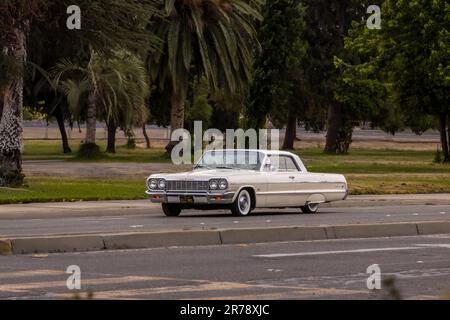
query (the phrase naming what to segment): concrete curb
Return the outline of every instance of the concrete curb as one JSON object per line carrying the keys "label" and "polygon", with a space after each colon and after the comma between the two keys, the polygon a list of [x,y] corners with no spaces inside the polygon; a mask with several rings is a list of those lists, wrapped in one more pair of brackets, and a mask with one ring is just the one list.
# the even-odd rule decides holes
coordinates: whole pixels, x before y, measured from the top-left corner
{"label": "concrete curb", "polygon": [[327,234],[329,235],[329,239],[364,238],[379,237],[390,237],[403,236],[418,235],[417,226],[415,223],[396,223],[394,224],[363,225],[353,225],[335,226],[327,227]]}
{"label": "concrete curb", "polygon": [[215,230],[209,231],[193,231],[138,233],[93,235],[55,236],[24,238],[14,238],[0,240],[0,255],[44,253],[73,252],[126,249],[157,248],[180,246],[197,246],[220,245],[275,242],[340,239],[387,237],[445,234],[450,234],[450,221],[435,221],[433,222],[393,223],[387,224],[326,226],[308,227],[297,226],[289,227],[242,229]]}
{"label": "concrete curb", "polygon": [[423,235],[440,234],[449,233],[450,227],[450,221],[443,221],[439,222],[424,222],[417,224],[418,232],[419,235]]}
{"label": "concrete curb", "polygon": [[50,253],[67,252],[77,252],[96,251],[105,249],[105,248],[102,236],[92,235],[79,235],[77,236],[49,236],[43,237],[21,238],[14,238],[10,240],[12,247],[12,252],[15,254]]}
{"label": "concrete curb", "polygon": [[106,235],[103,237],[105,249],[128,249],[151,248],[179,246],[217,245],[221,244],[220,234],[216,231],[193,231],[191,232],[185,231],[179,232],[145,233],[135,233],[111,235]]}
{"label": "concrete curb", "polygon": [[231,244],[254,243],[274,242],[291,241],[323,240],[328,238],[324,227],[277,227],[275,228],[265,228],[245,229],[241,229],[219,230],[222,241],[222,244]]}

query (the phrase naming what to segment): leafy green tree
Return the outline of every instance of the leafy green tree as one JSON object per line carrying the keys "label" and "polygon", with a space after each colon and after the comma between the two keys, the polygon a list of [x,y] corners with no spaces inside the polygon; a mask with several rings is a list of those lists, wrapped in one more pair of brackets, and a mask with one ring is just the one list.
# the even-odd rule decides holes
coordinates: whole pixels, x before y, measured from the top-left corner
{"label": "leafy green tree", "polygon": [[[251,80],[252,50],[254,46],[256,34],[252,24],[253,20],[261,18],[258,10],[261,0],[252,0],[248,2],[241,0],[200,0],[196,1],[178,0],[161,0],[161,8],[165,13],[164,17],[155,16],[150,19],[149,30],[165,42],[162,50],[150,54],[148,58],[148,65],[152,81],[156,86],[161,95],[169,96],[170,110],[170,123],[172,131],[183,127],[185,118],[185,102],[189,83],[195,77],[205,76],[211,92],[227,92],[231,93],[244,92]],[[171,150],[173,143],[169,143],[166,150]]]}
{"label": "leafy green tree", "polygon": [[219,95],[210,96],[209,103],[213,109],[213,114],[211,120],[211,127],[219,130],[226,134],[226,129],[232,129],[236,130],[242,127],[240,121],[241,113],[244,108],[247,96],[238,94],[236,95],[231,95],[217,94]]}
{"label": "leafy green tree", "polygon": [[[365,57],[362,64],[352,63],[346,70],[360,70],[351,76],[349,81],[359,81],[363,73],[372,70],[371,81],[377,81],[388,89],[388,97],[392,98],[392,92],[396,100],[397,109],[406,120],[406,124],[411,126],[419,134],[431,126],[433,121],[428,117],[432,116],[438,119],[441,136],[441,143],[445,162],[450,162],[449,146],[450,102],[450,4],[445,1],[430,1],[422,0],[400,1],[386,0],[382,7],[383,24],[381,30],[369,30],[360,26],[356,25],[347,42],[346,46],[351,51]],[[350,90],[344,96],[351,102],[357,99],[351,96],[356,90]]]}
{"label": "leafy green tree", "polygon": [[[21,155],[22,141],[22,118],[24,75],[24,68],[29,51],[27,46],[29,36],[40,21],[57,28],[66,28],[64,16],[67,20],[66,9],[73,3],[68,0],[3,0],[0,4],[0,37],[1,67],[7,71],[1,75],[0,102],[0,185],[4,186],[20,185],[23,180]],[[129,48],[141,49],[139,43],[145,41],[150,44],[148,48],[154,48],[156,38],[150,33],[144,30],[144,22],[148,21],[150,15],[155,15],[154,1],[150,0],[129,1],[109,0],[101,0],[94,2],[86,0],[81,0],[76,3],[82,10],[82,30],[66,30],[72,34],[70,41],[76,41],[82,44],[80,50],[92,47],[101,52],[109,52],[119,45]]]}
{"label": "leafy green tree", "polygon": [[303,116],[305,107],[302,95],[304,88],[302,82],[304,57],[306,52],[306,44],[303,36],[305,25],[304,21],[305,9],[300,0],[275,0],[266,2],[263,12],[264,20],[259,27],[258,36],[262,49],[256,58],[253,83],[250,92],[249,103],[246,111],[247,127],[258,129],[266,127],[267,115],[278,126],[287,126],[283,149],[293,149],[294,139],[296,135],[297,119]]}
{"label": "leafy green tree", "polygon": [[189,131],[193,132],[194,126],[194,121],[201,121],[203,129],[204,130],[208,129],[211,122],[211,118],[213,109],[209,103],[209,93],[208,86],[205,80],[205,78],[201,78],[199,81],[195,81],[193,90],[192,91],[192,100],[188,105],[186,113],[185,126]]}
{"label": "leafy green tree", "polygon": [[316,119],[315,127],[320,128],[326,123],[327,129],[325,152],[330,153],[346,153],[351,142],[352,132],[352,113],[345,110],[341,102],[335,98],[337,79],[342,71],[335,67],[334,60],[336,56],[347,60],[349,53],[344,50],[344,40],[353,21],[362,19],[366,13],[366,1],[356,0],[303,0],[307,7],[305,35],[308,43],[307,61],[304,79],[306,87],[306,103],[314,112]]}

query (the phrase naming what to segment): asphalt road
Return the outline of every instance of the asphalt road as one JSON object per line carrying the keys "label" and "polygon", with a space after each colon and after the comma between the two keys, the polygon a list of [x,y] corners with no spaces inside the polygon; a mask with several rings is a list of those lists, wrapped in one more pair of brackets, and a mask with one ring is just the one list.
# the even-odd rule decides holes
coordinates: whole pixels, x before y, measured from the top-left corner
{"label": "asphalt road", "polygon": [[[394,278],[394,285],[405,299],[429,299],[442,298],[450,292],[450,235],[433,236],[372,239],[335,240],[210,247],[195,247],[57,254],[26,256],[0,256],[0,299],[70,299],[78,292],[83,299],[89,291],[98,299],[297,299],[377,299],[390,298],[389,286],[383,281]],[[81,291],[70,291],[66,285],[66,268],[71,265],[78,265],[81,271]],[[381,270],[382,290],[368,290],[367,285],[367,267],[377,263]]]}
{"label": "asphalt road", "polygon": [[[142,209],[129,209],[126,215],[97,216],[94,211],[93,216],[74,217],[60,216],[51,218],[35,219],[31,218],[23,219],[0,219],[0,237],[72,234],[123,232],[138,232],[184,230],[208,230],[234,228],[256,228],[260,227],[301,226],[361,224],[420,221],[450,221],[450,205],[381,206],[373,207],[362,206],[348,207],[330,207],[322,208],[319,214],[301,214],[299,209],[256,210],[251,216],[240,218],[233,217],[228,211],[201,211],[185,210],[180,217],[174,218],[165,217],[158,205],[147,204],[144,208],[148,208],[148,213]],[[101,207],[94,209],[101,212]],[[136,215],[132,214],[136,210]]]}

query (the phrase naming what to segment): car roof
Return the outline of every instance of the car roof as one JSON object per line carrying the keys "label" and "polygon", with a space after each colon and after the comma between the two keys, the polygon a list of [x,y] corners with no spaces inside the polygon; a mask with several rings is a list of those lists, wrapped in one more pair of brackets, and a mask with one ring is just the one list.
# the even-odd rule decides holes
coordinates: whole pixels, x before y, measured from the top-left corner
{"label": "car roof", "polygon": [[264,153],[268,155],[294,155],[293,153],[285,151],[277,150],[256,149],[255,149],[213,149],[215,150],[210,150],[206,152],[213,152],[211,151],[220,152],[227,152],[231,151],[236,152],[234,151],[247,152],[260,152]]}
{"label": "car roof", "polygon": [[266,156],[277,155],[284,155],[293,157],[296,161],[300,167],[302,172],[308,172],[307,168],[305,166],[299,156],[290,152],[286,151],[275,150],[255,149],[215,149],[213,150],[209,150],[206,152],[210,152],[214,151],[219,152],[233,151],[252,152],[258,152],[262,153]]}

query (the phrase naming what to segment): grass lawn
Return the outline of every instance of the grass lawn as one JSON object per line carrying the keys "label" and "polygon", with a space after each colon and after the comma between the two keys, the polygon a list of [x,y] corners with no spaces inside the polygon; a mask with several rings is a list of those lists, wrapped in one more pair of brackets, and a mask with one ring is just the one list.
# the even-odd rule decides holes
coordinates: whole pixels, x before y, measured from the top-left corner
{"label": "grass lawn", "polygon": [[[308,169],[313,172],[344,173],[349,183],[350,194],[385,194],[418,193],[435,193],[450,192],[450,165],[433,163],[434,151],[383,149],[352,149],[349,155],[325,155],[320,148],[305,148],[296,151],[304,161]],[[0,189],[0,203],[63,201],[95,200],[144,199],[145,186],[144,181],[132,179],[114,180],[89,179],[79,180],[72,178],[63,179],[34,177],[27,177],[28,187],[14,190],[8,189]],[[170,163],[170,160],[161,149],[140,149],[130,150],[121,145],[114,156],[105,154],[93,162],[109,162]],[[37,142],[26,142],[24,160],[49,159],[63,159],[67,161],[82,161],[74,155],[62,155],[58,141],[41,141]],[[76,153],[77,144],[72,143],[72,147]],[[106,145],[100,143],[103,150]],[[83,160],[88,165],[89,161]]]}
{"label": "grass lawn", "polygon": [[0,188],[0,204],[15,203],[48,202],[61,202],[65,201],[70,202],[84,200],[84,201],[107,200],[130,200],[145,199],[145,181],[139,180],[82,180],[30,177],[25,180],[29,186],[21,189],[12,189]]}
{"label": "grass lawn", "polygon": [[390,194],[435,193],[450,193],[450,164],[438,164],[433,162],[434,152],[430,151],[406,150],[380,149],[352,149],[349,155],[328,155],[323,153],[320,148],[299,150],[297,152],[303,160],[309,171],[316,172],[344,173],[348,181],[351,194]]}

